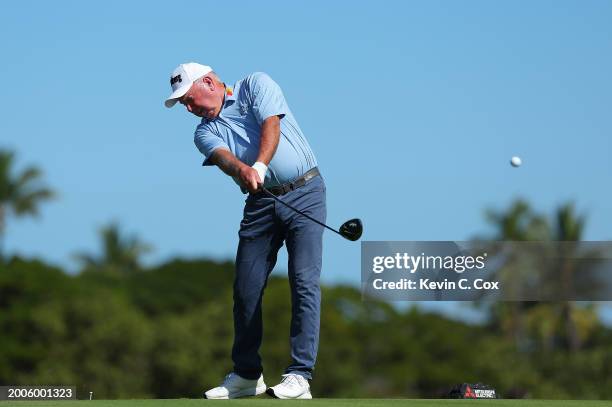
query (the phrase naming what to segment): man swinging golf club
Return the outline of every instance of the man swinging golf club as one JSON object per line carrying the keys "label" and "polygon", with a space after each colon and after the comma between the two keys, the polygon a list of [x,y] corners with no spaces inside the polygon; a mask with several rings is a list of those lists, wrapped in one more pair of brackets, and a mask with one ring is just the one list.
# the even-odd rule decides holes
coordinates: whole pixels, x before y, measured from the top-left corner
{"label": "man swinging golf club", "polygon": [[[312,399],[309,385],[318,351],[320,315],[320,290],[319,281],[321,269],[323,224],[326,218],[326,187],[317,167],[315,156],[290,110],[279,86],[266,73],[254,73],[235,83],[233,88],[226,86],[210,67],[194,63],[186,63],[178,66],[171,75],[172,93],[165,102],[167,108],[179,101],[191,113],[203,119],[195,131],[195,144],[205,158],[203,165],[215,165],[232,178],[248,195],[240,225],[234,285],[234,341],[232,351],[233,368],[221,385],[205,392],[204,397],[210,399],[223,399],[257,395],[267,391],[272,396],[285,399]],[[276,262],[277,253],[285,241],[289,258],[288,271],[292,300],[290,337],[291,361],[278,385],[267,389],[262,375],[263,369],[259,351],[262,340],[262,298],[267,279]]]}

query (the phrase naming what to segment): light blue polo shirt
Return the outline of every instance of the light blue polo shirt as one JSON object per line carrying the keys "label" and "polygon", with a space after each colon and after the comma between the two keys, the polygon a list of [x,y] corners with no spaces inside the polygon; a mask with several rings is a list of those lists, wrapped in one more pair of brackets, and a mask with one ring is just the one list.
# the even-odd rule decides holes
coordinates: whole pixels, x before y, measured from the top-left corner
{"label": "light blue polo shirt", "polygon": [[228,149],[241,161],[250,166],[254,164],[259,154],[261,126],[266,118],[276,115],[280,116],[280,137],[277,149],[269,165],[263,186],[270,187],[289,182],[302,175],[318,164],[310,147],[287,104],[281,89],[266,73],[256,72],[237,82],[232,90],[227,88],[224,104],[220,113],[215,119],[209,120],[204,117],[195,132],[194,141],[198,149],[205,157],[203,165],[212,165],[209,160],[213,152],[219,148]]}

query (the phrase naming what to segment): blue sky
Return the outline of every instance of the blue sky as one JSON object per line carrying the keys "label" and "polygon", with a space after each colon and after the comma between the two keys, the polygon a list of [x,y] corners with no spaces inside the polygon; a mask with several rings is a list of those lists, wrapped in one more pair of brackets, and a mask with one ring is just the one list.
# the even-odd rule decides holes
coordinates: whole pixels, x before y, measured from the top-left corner
{"label": "blue sky", "polygon": [[[43,207],[40,219],[9,219],[6,242],[8,252],[40,257],[74,269],[70,254],[79,251],[98,252],[97,229],[112,220],[157,248],[147,260],[150,265],[174,256],[233,258],[244,198],[231,180],[213,168],[201,168],[201,157],[193,143],[193,130],[198,121],[180,108],[165,109],[162,102],[169,92],[169,74],[179,62],[195,61],[211,65],[228,84],[254,71],[266,71],[281,85],[291,108],[315,152],[328,186],[328,222],[336,227],[351,217],[363,218],[366,240],[465,240],[488,231],[482,212],[486,207],[505,208],[517,197],[526,198],[536,209],[550,213],[560,204],[571,199],[588,217],[586,240],[612,239],[611,180],[612,169],[612,3],[608,1],[447,1],[347,2],[337,1],[224,3],[220,2],[12,2],[3,4],[0,16],[0,69],[5,97],[1,99],[0,147],[17,151],[19,168],[32,163],[44,169],[46,182],[59,192],[60,198]],[[325,238],[323,281],[359,284],[360,246],[328,233]],[[508,160],[518,154],[525,164],[519,169],[510,168]],[[287,256],[280,256],[278,270],[282,273]]]}

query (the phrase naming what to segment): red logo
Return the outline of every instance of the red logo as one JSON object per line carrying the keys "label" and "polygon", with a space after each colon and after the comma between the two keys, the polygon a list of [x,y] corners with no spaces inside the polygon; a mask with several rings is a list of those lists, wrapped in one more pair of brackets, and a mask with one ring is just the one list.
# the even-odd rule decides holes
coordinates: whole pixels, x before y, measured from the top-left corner
{"label": "red logo", "polygon": [[468,386],[470,385],[466,386],[466,390],[464,396],[464,398],[477,398],[476,394],[474,392],[470,386]]}

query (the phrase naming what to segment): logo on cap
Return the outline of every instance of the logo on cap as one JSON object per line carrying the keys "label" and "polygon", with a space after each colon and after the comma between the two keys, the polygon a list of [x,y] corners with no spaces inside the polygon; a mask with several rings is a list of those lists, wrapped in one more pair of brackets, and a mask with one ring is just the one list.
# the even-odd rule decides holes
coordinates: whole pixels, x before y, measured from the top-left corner
{"label": "logo on cap", "polygon": [[176,82],[182,82],[182,79],[180,74],[174,77],[171,77],[170,83],[172,87]]}

